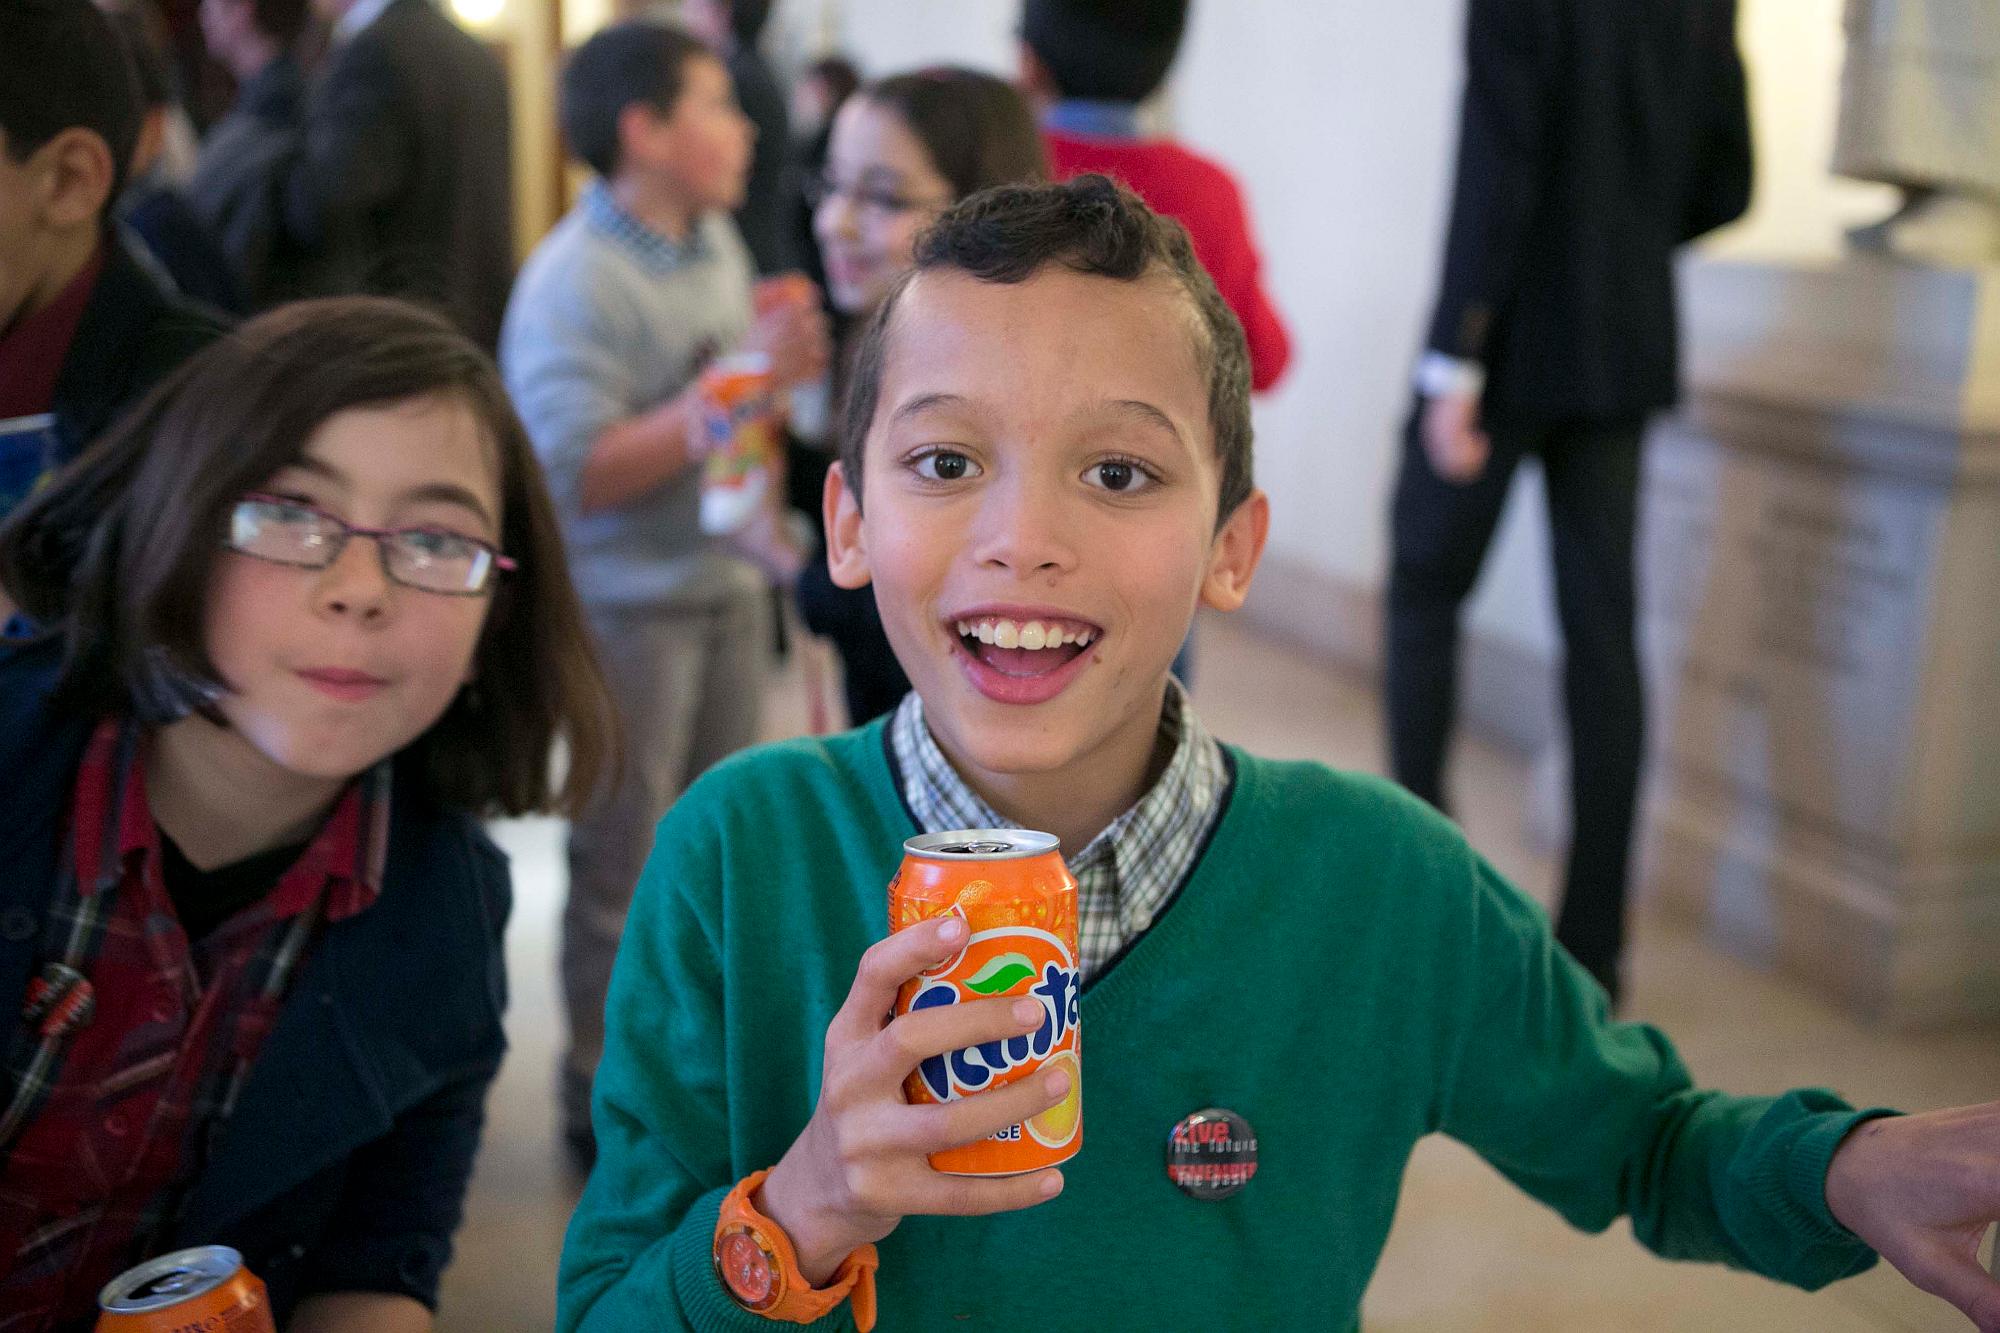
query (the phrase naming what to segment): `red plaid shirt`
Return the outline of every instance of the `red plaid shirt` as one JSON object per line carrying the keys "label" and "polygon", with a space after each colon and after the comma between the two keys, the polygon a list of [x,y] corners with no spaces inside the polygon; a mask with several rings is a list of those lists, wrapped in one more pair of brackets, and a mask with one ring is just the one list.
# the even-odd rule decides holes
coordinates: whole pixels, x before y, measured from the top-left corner
{"label": "red plaid shirt", "polygon": [[305,852],[269,893],[190,946],[163,881],[160,838],[144,791],[143,738],[133,726],[112,721],[94,732],[77,775],[70,817],[69,857],[50,905],[42,952],[45,962],[72,957],[94,992],[94,1012],[57,1048],[42,1044],[41,1024],[26,1015],[18,1027],[0,1096],[29,1095],[11,1140],[0,1123],[0,1252],[0,1333],[35,1333],[90,1321],[102,1284],[142,1259],[203,1165],[209,1143],[277,1017],[287,987],[322,917],[337,921],[365,908],[379,895],[389,805],[387,761],[348,789]]}

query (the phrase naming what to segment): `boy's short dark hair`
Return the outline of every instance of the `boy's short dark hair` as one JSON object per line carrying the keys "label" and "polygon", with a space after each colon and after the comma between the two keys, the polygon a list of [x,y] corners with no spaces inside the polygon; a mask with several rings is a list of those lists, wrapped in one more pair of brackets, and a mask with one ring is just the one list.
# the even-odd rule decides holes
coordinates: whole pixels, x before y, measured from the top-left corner
{"label": "boy's short dark hair", "polygon": [[1024,0],[1021,37],[1044,66],[1062,97],[1138,103],[1160,87],[1177,53],[1187,18],[1187,0]]}
{"label": "boy's short dark hair", "polygon": [[138,138],[143,110],[133,67],[125,44],[92,0],[7,0],[0,4],[0,134],[4,134],[4,152],[20,164],[64,130],[80,126],[97,134],[107,144],[115,167],[111,198],[119,194]]}
{"label": "boy's short dark hair", "polygon": [[639,19],[612,24],[592,36],[572,55],[562,74],[559,96],[559,115],[562,132],[572,152],[601,177],[610,178],[619,167],[619,120],[626,107],[641,101],[667,115],[682,94],[687,63],[698,57],[718,58],[710,47],[686,31],[655,20]]}
{"label": "boy's short dark hair", "polygon": [[1242,326],[1194,255],[1187,233],[1179,223],[1154,213],[1134,192],[1094,173],[1056,184],[1006,185],[979,192],[948,209],[916,242],[914,270],[896,284],[865,328],[855,354],[842,420],[841,459],[847,484],[860,503],[865,438],[875,414],[891,322],[902,293],[916,275],[933,270],[959,270],[985,282],[1018,283],[1053,264],[1081,273],[1133,283],[1160,274],[1176,283],[1192,305],[1201,327],[1196,356],[1208,377],[1209,420],[1221,473],[1218,526],[1249,496],[1253,485],[1250,362]]}
{"label": "boy's short dark hair", "polygon": [[[535,456],[489,357],[436,313],[376,296],[293,302],[252,320],[184,362],[116,426],[58,473],[0,526],[0,585],[66,649],[57,700],[81,713],[168,721],[227,688],[206,650],[204,609],[231,507],[302,456],[312,434],[339,412],[433,396],[463,401],[493,445],[500,473],[500,545],[520,566],[499,581],[474,658],[475,679],[408,751],[433,799],[478,814],[578,809],[616,757],[615,720],[567,568],[562,537]],[[559,736],[567,741],[571,769],[559,785],[551,775],[550,752]]]}

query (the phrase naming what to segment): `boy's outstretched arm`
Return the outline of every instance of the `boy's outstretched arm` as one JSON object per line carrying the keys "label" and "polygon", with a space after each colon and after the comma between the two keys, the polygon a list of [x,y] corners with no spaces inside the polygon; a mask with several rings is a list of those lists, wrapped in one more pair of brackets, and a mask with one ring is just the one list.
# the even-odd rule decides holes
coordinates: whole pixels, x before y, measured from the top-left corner
{"label": "boy's outstretched arm", "polygon": [[1583,1230],[1600,1231],[1625,1214],[1641,1244],[1668,1258],[1722,1262],[1811,1289],[1871,1267],[1875,1254],[1830,1213],[1823,1190],[1829,1163],[1848,1132],[1868,1117],[1825,1090],[1803,1089],[1772,1097],[1739,1097],[1697,1088],[1667,1036],[1646,1024],[1612,1022],[1602,989],[1555,943],[1544,912],[1467,851],[1471,883],[1470,928],[1447,939],[1440,962],[1459,983],[1443,1018],[1449,1032],[1436,1127],[1467,1143],[1522,1188]]}
{"label": "boy's outstretched arm", "polygon": [[1460,992],[1437,1126],[1472,1146],[1517,1184],[1584,1230],[1600,1231],[1624,1213],[1641,1243],[1668,1258],[1724,1262],[1811,1290],[1869,1268],[1878,1249],[1918,1285],[1957,1304],[1986,1333],[2000,1333],[2000,1285],[1979,1271],[1975,1254],[1985,1227],[2000,1213],[2000,1104],[1918,1116],[1855,1110],[1829,1091],[1802,1088],[1774,1097],[1741,1097],[1696,1088],[1666,1035],[1646,1025],[1610,1021],[1602,991],[1554,942],[1541,910],[1476,859],[1472,937],[1452,942],[1448,964],[1475,980]]}
{"label": "boy's outstretched arm", "polygon": [[1915,1285],[1955,1305],[1984,1333],[2000,1333],[2000,1282],[1981,1269],[1976,1252],[1988,1227],[2000,1217],[2000,1101],[1971,1107],[1868,1121],[1857,1126],[1842,1142],[1830,1166],[1824,1191],[1833,1216],[1871,1245]]}

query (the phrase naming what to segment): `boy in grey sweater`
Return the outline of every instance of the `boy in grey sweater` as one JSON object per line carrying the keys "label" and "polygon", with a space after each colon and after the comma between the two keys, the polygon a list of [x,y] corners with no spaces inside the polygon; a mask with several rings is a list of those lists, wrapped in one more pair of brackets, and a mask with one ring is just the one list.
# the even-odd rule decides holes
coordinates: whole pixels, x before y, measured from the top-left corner
{"label": "boy in grey sweater", "polygon": [[604,992],[626,912],[656,822],[693,776],[756,738],[763,657],[770,642],[766,577],[794,575],[799,561],[775,507],[736,542],[703,535],[699,519],[704,438],[695,381],[718,352],[763,351],[779,388],[816,377],[825,365],[828,337],[819,312],[790,303],[753,319],[752,264],[727,212],[742,200],[754,130],[737,106],[724,64],[699,40],[656,22],[634,21],[607,27],[578,50],[563,75],[560,117],[571,148],[598,174],[577,205],[537,248],[514,287],[501,337],[501,370],[545,468],[566,533],[573,570],[625,720],[624,774],[571,830],[561,966],[571,1039],[561,1068],[566,1138],[580,1167],[590,1162],[589,1089],[601,1046]]}

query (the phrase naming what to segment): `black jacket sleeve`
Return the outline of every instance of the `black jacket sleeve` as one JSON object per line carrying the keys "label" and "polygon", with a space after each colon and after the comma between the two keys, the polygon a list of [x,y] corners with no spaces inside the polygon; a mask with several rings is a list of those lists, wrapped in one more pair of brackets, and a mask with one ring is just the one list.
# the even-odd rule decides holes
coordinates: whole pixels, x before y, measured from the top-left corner
{"label": "black jacket sleeve", "polygon": [[470,1067],[446,1081],[436,1092],[398,1117],[390,1133],[360,1149],[347,1160],[338,1201],[321,1234],[305,1255],[297,1292],[299,1298],[320,1292],[363,1291],[405,1294],[435,1310],[439,1280],[450,1259],[484,1119],[485,1098],[498,1067],[498,1059]]}
{"label": "black jacket sleeve", "polygon": [[1745,71],[1736,42],[1737,0],[1719,0],[1709,18],[1712,27],[1704,34],[1703,65],[1708,94],[1702,103],[1707,112],[1696,147],[1680,239],[1687,242],[1737,219],[1748,209],[1752,196],[1753,150]]}
{"label": "black jacket sleeve", "polygon": [[1456,178],[1439,299],[1427,344],[1430,349],[1459,358],[1483,361],[1494,312],[1503,305],[1516,279],[1545,176],[1554,100],[1552,72],[1561,60],[1561,26],[1551,0],[1469,0],[1467,22],[1466,74]]}

